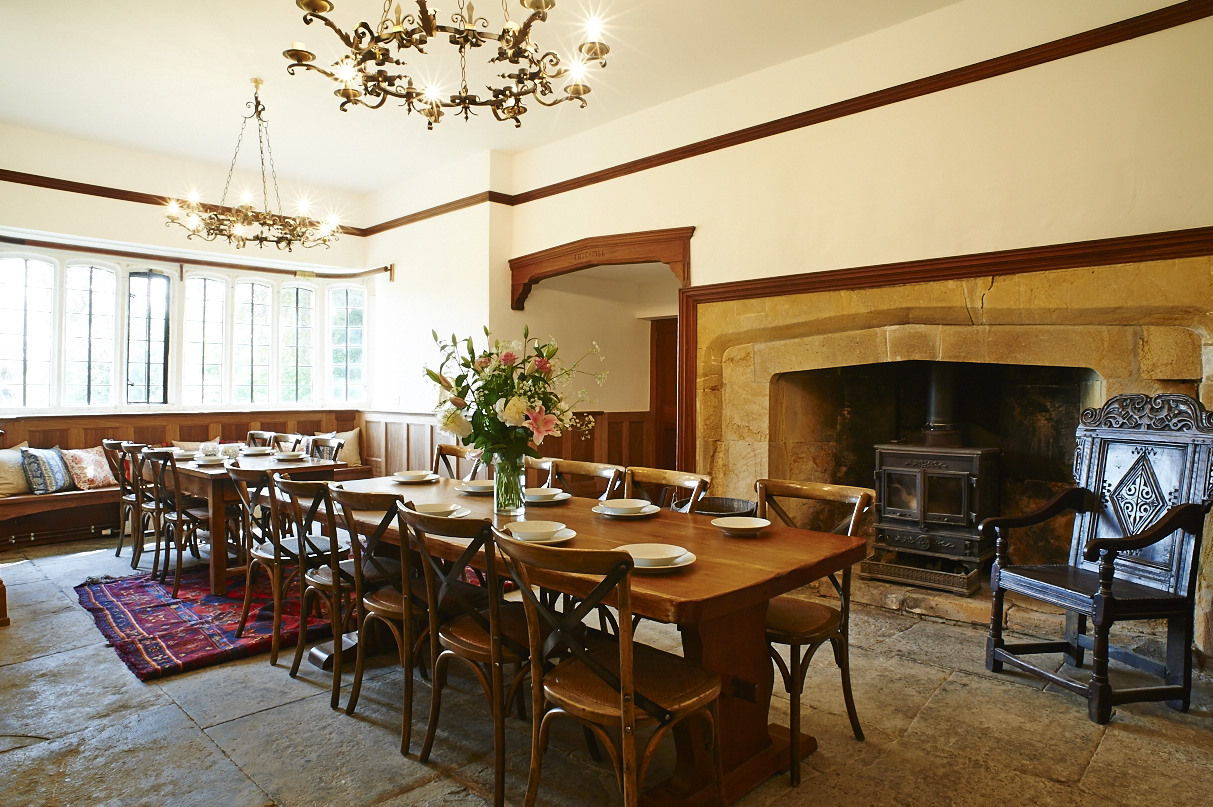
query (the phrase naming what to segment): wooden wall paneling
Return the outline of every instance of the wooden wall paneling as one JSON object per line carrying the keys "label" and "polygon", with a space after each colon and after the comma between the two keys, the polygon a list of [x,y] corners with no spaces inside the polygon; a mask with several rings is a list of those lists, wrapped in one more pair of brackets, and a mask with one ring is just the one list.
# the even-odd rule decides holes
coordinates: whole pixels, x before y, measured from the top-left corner
{"label": "wooden wall paneling", "polygon": [[[432,467],[437,443],[436,429],[432,424],[418,423],[409,423],[407,430],[407,443],[404,454],[401,458],[401,466],[392,470],[411,469],[419,470]],[[462,475],[466,470],[461,468],[458,472]]]}
{"label": "wooden wall paneling", "polygon": [[32,429],[28,431],[28,439],[31,447],[50,447],[58,445],[62,447],[71,447],[69,428],[63,428],[53,429],[47,428],[41,429]]}
{"label": "wooden wall paneling", "polygon": [[100,447],[102,439],[112,439],[113,429],[109,427],[96,427],[94,428],[83,428],[80,441],[86,447]]}
{"label": "wooden wall paneling", "polygon": [[213,435],[210,431],[209,424],[183,424],[176,427],[178,441],[197,442],[202,442],[209,441]]}
{"label": "wooden wall paneling", "polygon": [[323,419],[314,418],[302,419],[296,420],[294,432],[304,435],[313,435],[318,432],[325,432]]}
{"label": "wooden wall paneling", "polygon": [[412,446],[412,424],[401,422],[385,423],[386,438],[381,475],[389,475],[401,470],[418,469],[429,467],[428,463],[417,465]]}
{"label": "wooden wall paneling", "polygon": [[373,474],[378,477],[384,475],[386,451],[386,433],[387,425],[383,420],[368,419],[362,418],[359,423],[362,430],[363,463],[371,466]]}

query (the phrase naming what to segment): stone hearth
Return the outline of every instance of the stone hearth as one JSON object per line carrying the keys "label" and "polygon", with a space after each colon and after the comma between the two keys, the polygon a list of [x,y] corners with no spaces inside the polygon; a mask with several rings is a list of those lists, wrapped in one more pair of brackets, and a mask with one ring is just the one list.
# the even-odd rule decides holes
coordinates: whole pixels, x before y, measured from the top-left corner
{"label": "stone hearth", "polygon": [[[814,395],[803,393],[803,381],[790,382],[801,398],[796,406],[787,406],[789,379],[813,371],[908,362],[944,361],[971,364],[1078,369],[1077,407],[1097,406],[1116,393],[1182,392],[1213,406],[1213,365],[1204,360],[1210,346],[1213,257],[1202,257],[865,289],[814,293],[701,304],[698,308],[697,405],[697,467],[711,471],[713,496],[752,496],[754,478],[793,476],[803,463],[791,435]],[[1197,621],[1197,646],[1207,653],[1213,646],[1213,541],[1204,541]],[[871,479],[838,480],[836,466],[829,479],[871,485]]]}

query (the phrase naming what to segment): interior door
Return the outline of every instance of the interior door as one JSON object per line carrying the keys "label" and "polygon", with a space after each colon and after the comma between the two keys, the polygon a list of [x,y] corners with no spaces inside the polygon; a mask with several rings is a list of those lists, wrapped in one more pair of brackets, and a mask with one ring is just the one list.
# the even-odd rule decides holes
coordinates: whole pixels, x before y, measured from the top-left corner
{"label": "interior door", "polygon": [[678,348],[677,318],[653,320],[651,324],[650,397],[650,413],[655,434],[656,457],[655,464],[658,468],[677,469],[676,437],[677,433],[677,355]]}

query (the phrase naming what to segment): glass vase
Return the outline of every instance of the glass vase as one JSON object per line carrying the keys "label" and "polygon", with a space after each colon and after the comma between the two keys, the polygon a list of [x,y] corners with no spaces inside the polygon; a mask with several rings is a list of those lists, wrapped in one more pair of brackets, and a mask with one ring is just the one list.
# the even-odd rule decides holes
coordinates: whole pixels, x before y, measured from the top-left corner
{"label": "glass vase", "polygon": [[524,504],[522,476],[524,472],[524,460],[522,456],[494,455],[493,463],[494,477],[494,502],[496,514],[516,516],[524,514]]}

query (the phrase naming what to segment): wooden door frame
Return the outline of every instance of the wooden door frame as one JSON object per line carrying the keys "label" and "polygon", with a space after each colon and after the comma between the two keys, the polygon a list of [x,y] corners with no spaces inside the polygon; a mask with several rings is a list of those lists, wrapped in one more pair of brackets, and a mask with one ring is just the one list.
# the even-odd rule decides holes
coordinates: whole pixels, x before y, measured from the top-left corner
{"label": "wooden door frame", "polygon": [[[662,263],[668,266],[678,280],[683,291],[690,286],[690,242],[695,226],[589,237],[518,257],[509,260],[511,275],[511,309],[524,310],[525,302],[532,288],[543,280],[598,266],[644,263]],[[683,330],[688,324],[683,320],[681,306],[678,321],[677,391],[677,452],[679,469],[687,470],[694,459],[694,447],[683,443],[683,435],[688,434],[686,419],[694,416],[694,383],[689,390],[684,389],[687,368],[694,372],[695,356],[681,349],[685,342]],[[680,299],[685,295],[680,289]]]}

